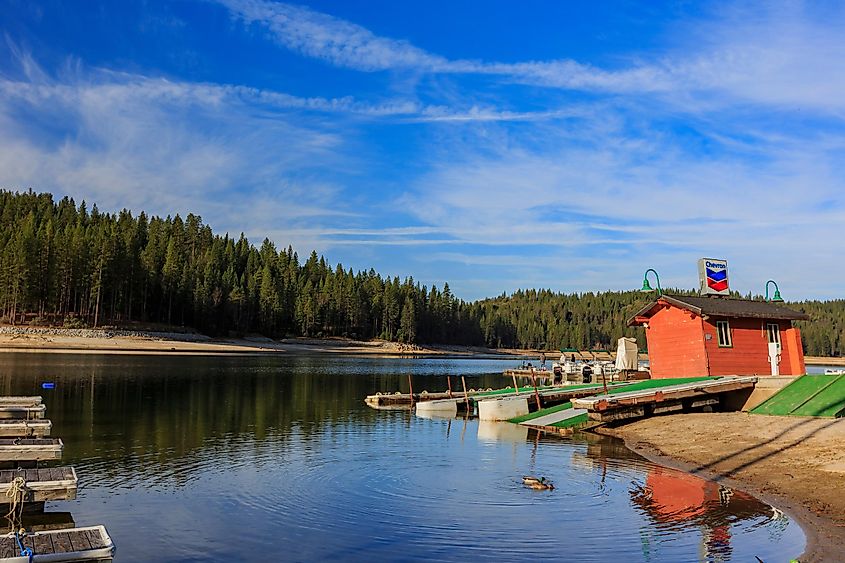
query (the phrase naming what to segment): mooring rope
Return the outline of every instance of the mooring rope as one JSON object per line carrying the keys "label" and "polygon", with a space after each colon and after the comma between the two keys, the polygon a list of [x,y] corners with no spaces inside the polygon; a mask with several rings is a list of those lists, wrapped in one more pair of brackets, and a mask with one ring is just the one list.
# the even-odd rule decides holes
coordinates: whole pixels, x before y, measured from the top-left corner
{"label": "mooring rope", "polygon": [[6,516],[10,523],[10,532],[16,532],[21,518],[24,505],[24,500],[26,492],[26,482],[23,476],[17,476],[12,480],[6,493],[10,509]]}
{"label": "mooring rope", "polygon": [[26,532],[24,528],[22,528],[14,533],[15,537],[21,556],[26,557],[30,563],[33,561],[34,554],[34,550],[28,547],[24,547],[21,538],[26,536]]}

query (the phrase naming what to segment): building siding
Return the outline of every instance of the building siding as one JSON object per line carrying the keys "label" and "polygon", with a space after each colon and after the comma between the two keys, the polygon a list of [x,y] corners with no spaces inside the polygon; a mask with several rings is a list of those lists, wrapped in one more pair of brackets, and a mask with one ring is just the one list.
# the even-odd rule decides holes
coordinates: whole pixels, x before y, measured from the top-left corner
{"label": "building siding", "polygon": [[[779,321],[743,318],[714,317],[703,321],[705,350],[708,356],[710,369],[709,375],[771,375],[771,369],[768,356],[768,338],[766,325],[770,323],[780,325],[781,357],[779,368],[781,375],[797,375],[794,369],[803,364],[803,353],[801,362],[795,362],[793,358],[796,354],[793,329],[789,321]],[[719,347],[716,329],[716,321],[727,320],[730,324],[732,347]]]}
{"label": "building siding", "polygon": [[704,344],[701,318],[689,312],[668,305],[655,313],[648,321],[646,332],[649,354],[651,378],[664,378],[698,376],[707,375],[707,361]]}

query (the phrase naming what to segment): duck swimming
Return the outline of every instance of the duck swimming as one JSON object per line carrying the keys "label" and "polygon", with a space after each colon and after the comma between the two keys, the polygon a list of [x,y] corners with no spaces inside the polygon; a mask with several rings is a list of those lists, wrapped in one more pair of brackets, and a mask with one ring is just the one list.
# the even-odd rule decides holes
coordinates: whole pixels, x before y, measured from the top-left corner
{"label": "duck swimming", "polygon": [[547,481],[545,477],[523,476],[523,484],[533,489],[538,490],[553,490],[554,486],[551,482]]}

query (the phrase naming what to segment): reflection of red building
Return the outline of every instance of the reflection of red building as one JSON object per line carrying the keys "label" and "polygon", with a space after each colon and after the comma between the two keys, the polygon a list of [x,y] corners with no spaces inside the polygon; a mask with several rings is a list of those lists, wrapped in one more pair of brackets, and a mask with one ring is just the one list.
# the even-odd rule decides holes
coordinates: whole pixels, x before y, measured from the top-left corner
{"label": "reflection of red building", "polygon": [[639,487],[631,491],[632,501],[661,526],[685,525],[699,526],[702,533],[701,549],[703,558],[716,561],[731,556],[731,523],[742,519],[773,516],[773,508],[742,492],[681,472],[654,465],[648,472],[645,487]]}
{"label": "reflection of red building", "polygon": [[806,372],[799,328],[791,326],[793,321],[808,319],[807,315],[770,302],[719,297],[675,296],[663,295],[634,315],[628,322],[628,326],[645,326],[651,373],[653,378],[732,375],[770,375],[769,343],[778,343],[780,351],[779,374],[784,375],[802,375]]}

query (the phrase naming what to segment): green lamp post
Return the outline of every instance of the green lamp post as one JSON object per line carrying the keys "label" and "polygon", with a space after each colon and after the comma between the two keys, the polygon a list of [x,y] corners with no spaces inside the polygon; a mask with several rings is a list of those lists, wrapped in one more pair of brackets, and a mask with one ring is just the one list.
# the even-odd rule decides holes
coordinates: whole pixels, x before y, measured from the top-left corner
{"label": "green lamp post", "polygon": [[[765,288],[765,300],[775,302],[782,302],[785,300],[781,296],[777,283],[773,280],[767,280]],[[769,284],[774,284],[775,290],[773,297],[769,298]]]}
{"label": "green lamp post", "polygon": [[643,292],[649,292],[653,291],[653,290],[648,281],[647,276],[649,272],[653,273],[656,280],[657,290],[658,296],[662,296],[662,290],[660,285],[659,276],[656,270],[650,268],[645,271],[644,275],[643,284],[641,290]]}

